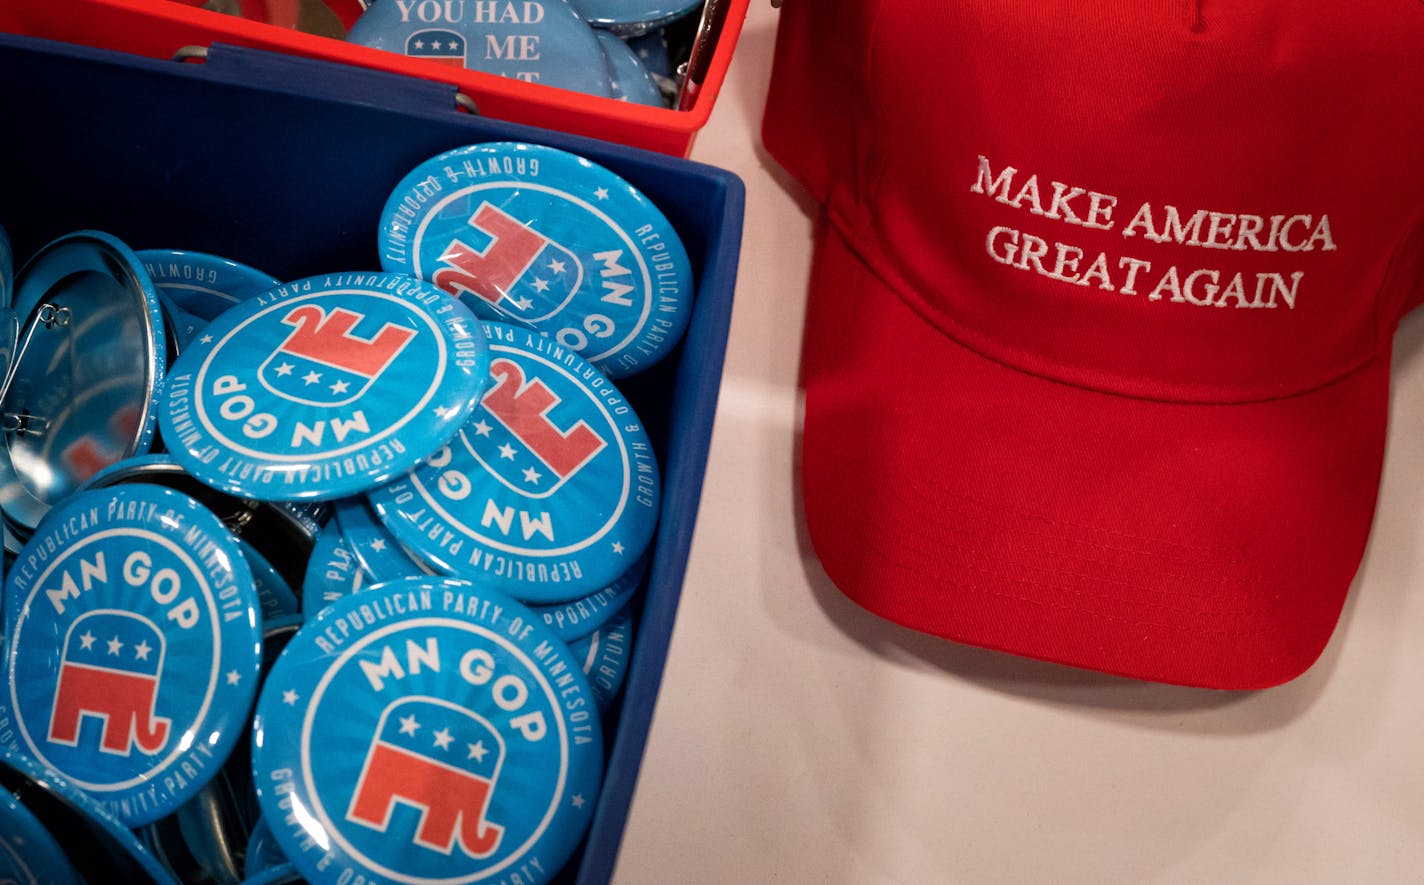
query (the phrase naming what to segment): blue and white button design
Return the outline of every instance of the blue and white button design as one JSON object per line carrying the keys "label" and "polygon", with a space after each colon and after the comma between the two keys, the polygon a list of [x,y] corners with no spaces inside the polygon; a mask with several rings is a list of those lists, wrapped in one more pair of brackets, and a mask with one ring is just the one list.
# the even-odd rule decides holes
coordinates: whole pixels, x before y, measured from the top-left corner
{"label": "blue and white button design", "polygon": [[345,540],[338,523],[333,519],[321,530],[307,564],[301,595],[302,610],[309,617],[339,599],[362,590],[371,583],[370,577],[361,566]]}
{"label": "blue and white button design", "polygon": [[597,37],[608,61],[612,78],[613,97],[619,100],[659,107],[666,106],[661,91],[635,51],[617,35],[605,30],[596,30]]}
{"label": "blue and white button design", "polygon": [[625,609],[605,625],[570,644],[570,649],[581,664],[583,672],[587,676],[600,712],[606,711],[617,696],[627,675],[631,654],[634,620],[631,610]]}
{"label": "blue and white button design", "polygon": [[260,270],[230,259],[197,251],[155,249],[136,252],[160,296],[166,296],[183,312],[203,321],[210,321],[232,306],[280,285],[280,280]]}
{"label": "blue and white button design", "polygon": [[266,501],[327,500],[358,493],[407,471],[447,441],[473,409],[484,386],[489,359],[483,334],[469,310],[420,280],[394,274],[348,273],[313,277],[289,283],[225,311],[174,363],[160,411],[160,428],[175,460],[200,480],[220,490]]}
{"label": "blue and white button design", "polygon": [[51,834],[11,793],[0,790],[0,883],[13,883],[17,885],[81,885],[80,878]]}
{"label": "blue and white button design", "polygon": [[5,656],[6,701],[14,728],[0,730],[0,740],[53,768],[130,826],[151,822],[173,811],[216,774],[245,724],[256,689],[261,654],[257,602],[250,572],[233,537],[218,519],[184,494],[157,486],[133,485],[81,493],[52,511],[19,556],[6,585],[7,608],[15,612]]}
{"label": "blue and white button design", "polygon": [[334,503],[334,520],[339,529],[345,546],[353,552],[363,571],[375,582],[387,581],[414,575],[436,573],[422,562],[378,519],[365,498],[348,498]]}
{"label": "blue and white button design", "polygon": [[459,148],[426,161],[406,176],[388,199],[380,226],[381,265],[387,270],[413,274],[460,298],[483,317],[536,329],[583,356],[613,379],[640,371],[666,355],[681,338],[689,319],[693,295],[691,266],[682,243],[663,213],[626,180],[580,156],[548,147],[518,143],[487,143]]}
{"label": "blue and white button design", "polygon": [[447,572],[532,603],[552,603],[585,596],[611,583],[630,568],[651,542],[660,502],[659,470],[651,445],[636,414],[613,384],[574,353],[536,333],[503,324],[484,325],[492,346],[491,385],[475,415],[450,444],[409,475],[368,494],[385,526],[419,556]]}
{"label": "blue and white button design", "polygon": [[86,793],[76,788],[67,780],[23,753],[0,746],[0,769],[13,789],[21,794],[42,792],[52,799],[42,810],[36,809],[38,819],[73,860],[83,860],[90,866],[100,864],[111,882],[152,882],[156,885],[177,885],[170,872],[140,841],[132,830],[126,827]]}
{"label": "blue and white button design", "polygon": [[373,3],[351,27],[346,37],[350,42],[403,54],[409,57],[599,96],[609,96],[608,74],[590,26],[563,0],[503,0],[480,2],[459,0],[395,0],[390,3]]}
{"label": "blue and white button design", "polygon": [[646,553],[628,572],[618,578],[614,583],[587,596],[554,605],[531,605],[531,609],[541,616],[546,624],[565,642],[571,642],[584,637],[597,630],[621,612],[629,602],[641,585],[651,557]]}
{"label": "blue and white button design", "polygon": [[[575,658],[528,610],[500,595],[451,579],[410,577],[338,601],[299,631],[266,679],[254,724],[254,772],[264,816],[282,850],[313,883],[381,880],[424,883],[548,882],[571,855],[590,821],[601,779],[602,737],[594,699]],[[299,804],[306,812],[298,817],[286,810]]]}

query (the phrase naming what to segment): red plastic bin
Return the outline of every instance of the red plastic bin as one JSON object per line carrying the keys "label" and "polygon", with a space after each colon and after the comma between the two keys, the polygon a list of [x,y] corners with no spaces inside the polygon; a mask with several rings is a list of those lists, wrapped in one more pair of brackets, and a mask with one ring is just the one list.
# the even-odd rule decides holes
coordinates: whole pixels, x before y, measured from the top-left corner
{"label": "red plastic bin", "polygon": [[451,84],[471,99],[483,116],[581,135],[683,157],[689,155],[698,131],[706,124],[728,68],[750,0],[728,0],[727,16],[704,80],[691,106],[683,110],[665,109],[597,97],[470,70],[452,70],[449,66],[201,9],[170,0],[3,0],[0,4],[0,31],[124,51],[155,58],[172,58],[180,48],[224,43],[353,65]]}

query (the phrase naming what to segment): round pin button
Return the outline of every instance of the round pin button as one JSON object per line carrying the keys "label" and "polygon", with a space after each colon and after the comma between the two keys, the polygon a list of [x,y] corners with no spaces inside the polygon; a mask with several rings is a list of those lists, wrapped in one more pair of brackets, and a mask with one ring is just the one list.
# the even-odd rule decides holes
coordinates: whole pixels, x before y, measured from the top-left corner
{"label": "round pin button", "polygon": [[115,237],[95,231],[82,231],[52,241],[27,261],[16,277],[14,307],[22,325],[17,340],[11,382],[1,406],[3,431],[14,476],[0,478],[0,498],[7,521],[24,538],[48,509],[95,472],[120,459],[147,451],[153,442],[156,416],[151,404],[167,361],[162,311],[152,285],[134,253]]}
{"label": "round pin button", "polygon": [[646,573],[650,558],[646,552],[632,568],[610,585],[584,597],[553,605],[531,605],[531,609],[566,643],[582,638],[597,630],[621,612],[637,591]]}
{"label": "round pin button", "polygon": [[661,107],[665,105],[661,92],[635,51],[621,38],[609,31],[596,29],[595,33],[610,67],[613,97],[617,99],[642,104]]}
{"label": "round pin button", "polygon": [[305,616],[310,617],[332,602],[361,590],[370,583],[370,579],[347,544],[337,522],[333,519],[321,531],[308,561],[301,593],[301,605]]}
{"label": "round pin button", "polygon": [[491,384],[475,414],[450,443],[405,477],[367,495],[386,527],[419,556],[447,573],[489,586],[525,602],[545,604],[583,597],[608,585],[630,569],[649,544],[655,528],[660,496],[659,470],[650,442],[636,414],[613,383],[571,351],[542,335],[505,324],[484,324],[492,347]]}
{"label": "round pin button", "polygon": [[131,827],[170,814],[216,774],[247,720],[256,688],[261,651],[256,597],[248,567],[228,530],[196,501],[171,489],[133,485],[80,493],[54,509],[19,556],[5,588],[11,624],[4,660],[6,687],[4,698],[14,728],[0,732],[0,741],[53,768]]}
{"label": "round pin button", "polygon": [[162,249],[149,249],[136,252],[159,294],[167,297],[185,313],[204,321],[210,321],[232,306],[280,285],[280,280],[258,269],[227,258],[197,251]]}
{"label": "round pin button", "polygon": [[604,97],[609,95],[608,73],[590,26],[563,0],[501,0],[479,3],[408,2],[371,5],[350,29],[348,41],[458,68],[464,68]]}
{"label": "round pin button", "polygon": [[620,691],[629,667],[634,621],[631,611],[625,609],[603,626],[570,644],[570,650],[581,663],[582,670],[588,679],[600,712],[606,712]]}
{"label": "round pin button", "polygon": [[11,793],[0,791],[0,882],[43,885],[81,885],[81,881],[61,848],[46,828]]}
{"label": "round pin button", "polygon": [[160,430],[175,459],[202,482],[227,492],[272,501],[329,500],[358,493],[405,472],[446,442],[473,409],[487,377],[488,355],[483,333],[468,310],[421,280],[394,274],[345,272],[291,282],[228,309],[178,358],[170,373],[160,413]]}
{"label": "round pin button", "polygon": [[691,266],[684,247],[663,213],[629,182],[605,168],[569,152],[532,144],[501,142],[465,146],[432,158],[411,171],[393,191],[382,213],[379,244],[383,268],[424,278],[470,305],[480,316],[536,329],[583,356],[610,377],[623,377],[655,363],[675,346],[685,330],[693,299]]}
{"label": "round pin button", "polygon": [[[390,582],[335,602],[299,631],[270,673],[257,705],[252,762],[264,815],[281,849],[312,883],[382,880],[425,883],[548,882],[572,854],[588,827],[601,781],[602,735],[591,691],[572,654],[528,610],[502,595],[453,579],[419,577]],[[300,805],[305,814],[294,816],[286,809]]]}
{"label": "round pin button", "polygon": [[132,832],[86,793],[70,784],[68,780],[20,752],[0,746],[0,786],[6,794],[14,796],[52,835],[83,881],[90,882],[117,882],[158,885],[178,885],[174,878]]}
{"label": "round pin button", "polygon": [[376,516],[366,499],[362,497],[342,499],[334,503],[334,519],[340,530],[344,543],[354,554],[363,571],[374,581],[379,582],[419,574],[432,574],[433,570],[418,559]]}
{"label": "round pin button", "polygon": [[[92,477],[80,487],[80,491],[136,483],[157,485],[173,489],[193,498],[216,516],[240,541],[245,552],[250,549],[264,561],[264,570],[270,568],[288,588],[300,586],[305,572],[305,561],[314,545],[319,528],[298,506],[280,502],[263,502],[231,495],[201,483],[166,454],[153,454],[126,459],[111,465]],[[260,576],[254,575],[261,593]]]}

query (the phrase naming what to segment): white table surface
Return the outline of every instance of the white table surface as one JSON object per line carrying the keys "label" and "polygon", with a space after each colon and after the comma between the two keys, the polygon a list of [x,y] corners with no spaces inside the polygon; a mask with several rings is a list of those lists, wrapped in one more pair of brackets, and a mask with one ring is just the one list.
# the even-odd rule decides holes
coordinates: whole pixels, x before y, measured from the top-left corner
{"label": "white table surface", "polygon": [[1424,596],[1416,590],[1424,576],[1424,316],[1408,318],[1397,335],[1391,428],[1379,505],[1369,547],[1337,631],[1320,661],[1299,680],[1260,693],[1223,693],[1153,685],[1057,667],[932,639],[882,621],[849,602],[829,582],[808,545],[797,491],[799,354],[812,228],[804,205],[760,146],[759,128],[778,14],[763,0],[754,0],[716,109],[691,156],[738,173],[748,186],[744,241],[723,387],[696,534],[663,684],[614,880],[622,885],[724,883],[1424,883]]}

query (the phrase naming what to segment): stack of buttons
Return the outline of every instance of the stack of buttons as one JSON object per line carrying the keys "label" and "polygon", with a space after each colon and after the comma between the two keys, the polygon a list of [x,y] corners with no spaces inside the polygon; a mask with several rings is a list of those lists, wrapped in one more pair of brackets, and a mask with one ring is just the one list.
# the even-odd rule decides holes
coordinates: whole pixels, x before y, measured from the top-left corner
{"label": "stack of buttons", "polygon": [[[651,438],[616,382],[667,357],[685,329],[692,297],[690,264],[668,220],[624,179],[582,158],[542,146],[502,143],[464,147],[422,163],[393,191],[381,221],[382,270],[313,275],[284,283],[238,261],[186,250],[133,250],[110,235],[85,230],[46,245],[11,277],[7,238],[0,234],[0,296],[8,313],[0,499],[11,557],[3,595],[5,685],[0,695],[0,781],[17,800],[0,808],[17,833],[33,819],[51,881],[100,881],[105,874],[141,882],[550,881],[574,855],[597,806],[603,763],[602,721],[622,685],[659,512],[660,474]],[[63,379],[62,397],[39,383],[46,371]]]}
{"label": "stack of buttons", "polygon": [[[596,96],[659,107],[669,107],[675,96],[674,67],[667,59],[667,33],[688,31],[681,25],[694,18],[703,0],[490,0],[480,1],[394,0],[390,3],[373,3],[356,19],[346,36],[348,41],[425,61],[479,71]],[[649,35],[661,45],[661,53],[650,53]]]}

